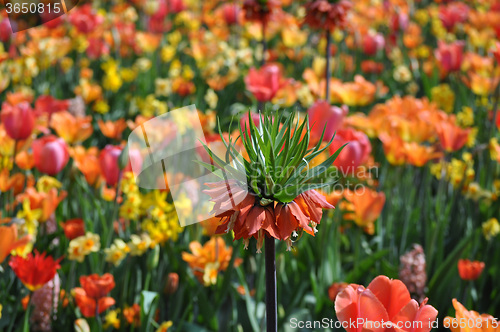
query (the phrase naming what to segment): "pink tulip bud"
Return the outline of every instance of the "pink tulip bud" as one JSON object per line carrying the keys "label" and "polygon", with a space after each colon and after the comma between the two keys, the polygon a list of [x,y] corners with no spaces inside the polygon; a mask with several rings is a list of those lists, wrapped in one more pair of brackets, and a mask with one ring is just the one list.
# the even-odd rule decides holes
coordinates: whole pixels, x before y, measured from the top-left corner
{"label": "pink tulip bud", "polygon": [[69,159],[69,154],[67,146],[63,139],[52,135],[48,135],[36,140],[32,143],[33,155],[36,168],[41,172],[53,176],[60,172],[66,165]]}

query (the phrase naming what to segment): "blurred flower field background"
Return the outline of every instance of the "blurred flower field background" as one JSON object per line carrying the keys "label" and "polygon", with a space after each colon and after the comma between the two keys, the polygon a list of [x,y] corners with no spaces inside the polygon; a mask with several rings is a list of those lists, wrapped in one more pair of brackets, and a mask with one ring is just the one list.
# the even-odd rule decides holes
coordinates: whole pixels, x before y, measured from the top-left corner
{"label": "blurred flower field background", "polygon": [[[190,195],[174,207],[169,190],[143,190],[136,184],[125,145],[130,132],[151,118],[194,103],[208,143],[236,138],[251,125],[248,112],[256,129],[264,125],[257,110],[284,117],[294,114],[298,123],[308,115],[310,147],[330,145],[310,163],[319,165],[348,142],[333,163],[338,182],[317,190],[326,201],[318,206],[336,206],[323,212],[321,223],[315,222],[310,209],[306,223],[277,235],[276,249],[278,330],[291,331],[290,320],[347,319],[340,300],[334,308],[336,295],[363,284],[375,293],[386,277],[401,280],[414,300],[434,307],[441,326],[462,316],[490,320],[500,315],[500,200],[499,86],[500,76],[500,2],[496,0],[436,1],[365,0],[333,1],[247,0],[243,1],[145,0],[84,1],[65,15],[34,28],[13,34],[4,8],[0,16],[0,331],[259,331],[265,329],[265,294],[264,255],[259,253],[265,233],[253,236],[221,231],[219,217],[181,228],[177,214],[192,212]],[[203,187],[190,194],[203,195]],[[199,156],[210,158],[202,149]]]}

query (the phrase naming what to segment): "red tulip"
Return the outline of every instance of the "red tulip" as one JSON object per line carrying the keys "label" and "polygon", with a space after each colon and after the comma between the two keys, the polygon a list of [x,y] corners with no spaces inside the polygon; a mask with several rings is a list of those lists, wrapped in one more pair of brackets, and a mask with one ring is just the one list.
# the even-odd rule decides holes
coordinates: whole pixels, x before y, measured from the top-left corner
{"label": "red tulip", "polygon": [[90,33],[95,30],[97,26],[103,22],[103,18],[95,13],[90,4],[87,4],[74,9],[73,9],[69,18],[72,25],[76,27],[77,30],[81,33],[86,34]]}
{"label": "red tulip", "polygon": [[[118,146],[108,145],[101,151],[99,158],[101,169],[102,175],[104,176],[106,183],[110,186],[116,185],[119,179],[120,173],[120,168],[118,162],[118,160],[122,151],[122,148]],[[129,150],[129,159],[134,161],[134,167],[140,169],[142,162],[141,156],[139,150]],[[130,161],[129,161],[127,165],[123,170],[124,172],[131,171],[132,167]]]}
{"label": "red tulip", "polygon": [[176,13],[176,14],[179,13],[185,9],[186,7],[183,2],[182,0],[169,0],[168,3],[168,8],[169,12]]}
{"label": "red tulip", "polygon": [[363,51],[366,55],[373,56],[379,51],[383,49],[385,45],[385,41],[383,35],[379,33],[375,34],[372,34],[368,33],[364,35],[362,42],[362,47]]}
{"label": "red tulip", "polygon": [[22,102],[12,107],[9,103],[5,102],[2,105],[1,120],[7,133],[12,139],[17,140],[22,140],[28,138],[31,134],[33,130],[35,122],[35,116],[33,110],[28,102]]}
{"label": "red tulip", "polygon": [[349,128],[338,130],[332,143],[330,146],[330,151],[332,154],[340,148],[343,144],[348,143],[340,153],[334,163],[334,165],[340,169],[343,174],[354,173],[358,166],[367,161],[368,157],[372,150],[370,142],[367,136],[362,132]]}
{"label": "red tulip", "polygon": [[438,312],[435,308],[427,304],[427,298],[419,305],[417,301],[411,299],[409,291],[404,284],[399,280],[392,280],[385,276],[378,276],[371,282],[367,288],[355,284],[351,284],[338,294],[335,301],[335,310],[338,318],[344,328],[349,332],[374,331],[410,331],[427,332],[431,330],[432,326],[432,322],[436,319]]}
{"label": "red tulip", "polygon": [[446,6],[440,6],[438,15],[444,27],[450,32],[451,32],[457,23],[463,23],[467,20],[469,11],[469,7],[463,3],[459,2],[454,2]]}
{"label": "red tulip", "polygon": [[117,146],[108,145],[101,151],[99,159],[101,168],[102,175],[105,177],[106,183],[110,186],[114,186],[118,182],[120,171],[119,167],[118,162],[119,157],[122,151],[122,148]]}
{"label": "red tulip", "polygon": [[318,100],[308,109],[309,121],[311,132],[311,137],[320,138],[324,129],[325,131],[323,139],[325,141],[330,141],[334,134],[342,125],[345,115],[349,112],[346,106],[341,107],[332,106],[327,102],[323,100]]}
{"label": "red tulip", "polygon": [[280,70],[278,66],[274,64],[265,65],[258,70],[251,68],[248,75],[245,79],[246,86],[249,91],[253,94],[258,101],[262,102],[266,102],[271,100],[276,94],[280,87],[281,74]]}
{"label": "red tulip", "polygon": [[390,26],[392,31],[405,31],[408,26],[409,22],[409,18],[407,14],[403,12],[399,12],[399,13],[394,14],[390,22]]}
{"label": "red tulip", "polygon": [[11,38],[12,32],[11,26],[10,22],[8,18],[4,18],[1,22],[0,20],[0,41],[5,43],[6,42]]}
{"label": "red tulip", "polygon": [[224,19],[227,25],[231,25],[239,23],[238,22],[238,17],[240,12],[240,8],[238,5],[234,4],[227,3],[222,6],[222,10]]}
{"label": "red tulip", "polygon": [[463,59],[463,50],[465,45],[464,41],[456,41],[451,44],[447,44],[440,40],[438,43],[438,48],[435,52],[435,56],[441,67],[448,72],[452,72],[460,70]]}
{"label": "red tulip", "polygon": [[467,259],[460,259],[458,262],[458,269],[461,279],[466,280],[474,280],[478,279],[482,272],[485,266],[485,262],[475,261],[471,261]]}
{"label": "red tulip", "polygon": [[60,259],[55,261],[50,255],[46,257],[46,253],[40,254],[35,249],[35,254],[29,253],[25,259],[19,256],[13,256],[9,263],[10,266],[16,275],[29,290],[34,291],[40,288],[53,279],[57,271],[60,267],[59,263]]}
{"label": "red tulip", "polygon": [[69,159],[69,155],[68,148],[64,140],[53,135],[48,135],[36,140],[32,143],[33,155],[35,166],[40,172],[50,175],[55,175],[61,171],[66,165]]}
{"label": "red tulip", "polygon": [[38,97],[35,103],[35,108],[37,112],[45,113],[50,115],[54,113],[66,110],[69,108],[69,100],[59,100],[49,95],[43,95]]}
{"label": "red tulip", "polygon": [[500,42],[496,41],[495,44],[494,49],[492,51],[496,61],[497,65],[500,65]]}
{"label": "red tulip", "polygon": [[89,45],[86,51],[87,54],[90,59],[97,59],[105,55],[109,55],[109,47],[106,42],[102,39],[96,38],[89,38],[88,41]]}

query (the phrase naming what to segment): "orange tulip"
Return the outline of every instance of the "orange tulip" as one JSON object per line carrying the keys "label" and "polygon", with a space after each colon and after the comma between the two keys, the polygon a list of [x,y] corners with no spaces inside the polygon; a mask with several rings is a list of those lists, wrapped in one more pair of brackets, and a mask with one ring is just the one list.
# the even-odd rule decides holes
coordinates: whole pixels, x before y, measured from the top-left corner
{"label": "orange tulip", "polygon": [[18,235],[17,226],[13,224],[14,225],[8,226],[0,226],[0,265],[10,253],[17,248],[25,245],[29,242],[30,238],[29,236],[24,237],[19,240]]}
{"label": "orange tulip", "polygon": [[61,223],[61,227],[63,228],[65,235],[69,240],[72,240],[78,237],[85,235],[85,226],[84,221],[80,218],[75,218],[77,219],[72,219],[68,220],[64,223]]}
{"label": "orange tulip", "polygon": [[87,181],[91,185],[95,185],[101,173],[99,158],[99,151],[97,147],[91,147],[87,150],[81,146],[77,146],[70,150],[70,155],[74,160],[74,164],[82,173]]}
{"label": "orange tulip", "polygon": [[351,284],[338,294],[335,301],[335,310],[338,318],[348,332],[375,331],[413,331],[426,332],[430,331],[438,313],[435,308],[427,304],[427,298],[419,305],[417,301],[411,299],[409,291],[404,284],[399,280],[392,280],[385,276],[378,276],[365,288],[359,285]]}
{"label": "orange tulip", "polygon": [[123,311],[123,315],[124,315],[126,321],[131,325],[136,326],[134,327],[139,327],[141,322],[141,309],[139,305],[137,304],[133,304],[133,306],[125,308]]}
{"label": "orange tulip", "polygon": [[114,278],[111,274],[107,273],[101,276],[96,274],[80,277],[80,283],[82,287],[73,289],[75,300],[80,310],[85,317],[95,317],[96,311],[100,314],[116,303],[115,300],[107,295],[115,286]]}
{"label": "orange tulip", "polygon": [[482,272],[485,266],[485,262],[475,261],[471,261],[467,259],[460,259],[458,262],[458,269],[460,277],[464,280],[474,280],[478,279]]}
{"label": "orange tulip", "polygon": [[399,136],[395,135],[389,135],[385,133],[380,133],[379,138],[382,142],[385,155],[390,164],[395,165],[403,165],[406,161],[405,144],[403,140]]}
{"label": "orange tulip", "polygon": [[19,194],[24,188],[25,182],[25,176],[21,173],[16,173],[9,177],[9,173],[8,169],[4,168],[0,173],[0,192],[6,192],[12,189],[15,195]]}
{"label": "orange tulip", "polygon": [[98,121],[98,125],[103,135],[109,138],[119,140],[121,139],[122,133],[127,126],[126,120],[122,118],[116,121],[108,121],[104,122],[101,120]]}
{"label": "orange tulip", "polygon": [[35,161],[34,158],[33,153],[29,153],[28,151],[20,151],[20,152],[16,154],[16,156],[15,161],[19,168],[23,169],[24,170],[28,170],[32,169],[35,165]]}
{"label": "orange tulip", "polygon": [[69,144],[73,144],[85,141],[85,140],[91,136],[93,132],[92,121],[92,117],[75,117],[70,113],[66,111],[62,111],[53,114],[50,122],[50,126],[55,130],[58,135],[62,138]]}
{"label": "orange tulip", "polygon": [[475,311],[469,311],[459,302],[455,298],[452,301],[454,307],[456,311],[455,318],[447,316],[444,320],[443,324],[445,328],[449,328],[453,332],[478,332],[482,331],[487,332],[500,332],[500,322],[492,316],[488,314],[480,314]]}
{"label": "orange tulip", "polygon": [[408,143],[404,142],[404,147],[406,158],[410,164],[415,166],[420,167],[424,166],[428,161],[441,157],[442,153],[435,151],[433,147],[420,145],[414,142]]}
{"label": "orange tulip", "polygon": [[84,276],[80,277],[80,283],[88,296],[95,299],[99,299],[104,297],[115,287],[115,283],[113,275],[107,273],[101,276],[94,274],[88,276]]}
{"label": "orange tulip", "polygon": [[331,301],[334,302],[338,294],[343,291],[347,286],[348,288],[348,284],[344,282],[334,282],[328,289],[328,295]]}
{"label": "orange tulip", "polygon": [[107,309],[115,304],[115,300],[113,298],[109,297],[100,298],[97,302],[96,300],[87,296],[85,292],[82,288],[74,288],[73,291],[76,303],[83,315],[88,318],[95,317],[96,311],[96,304],[98,307],[98,313],[100,314],[107,310]]}
{"label": "orange tulip", "polygon": [[467,142],[470,131],[470,129],[463,129],[457,126],[449,121],[442,121],[437,123],[436,124],[436,130],[441,144],[444,149],[448,152],[453,152],[458,150],[462,148]]}
{"label": "orange tulip", "polygon": [[52,188],[47,192],[39,192],[33,187],[28,187],[23,194],[18,195],[16,198],[17,202],[23,202],[27,198],[30,203],[30,208],[33,210],[38,209],[42,209],[42,215],[39,221],[44,223],[54,213],[59,204],[68,194],[64,191],[58,192],[56,188]]}
{"label": "orange tulip", "polygon": [[366,187],[362,187],[354,191],[350,190],[346,190],[344,194],[345,199],[348,201],[352,211],[345,214],[344,219],[353,220],[358,226],[363,227],[368,234],[374,234],[374,223],[379,216],[385,203],[386,198],[383,192],[378,193]]}

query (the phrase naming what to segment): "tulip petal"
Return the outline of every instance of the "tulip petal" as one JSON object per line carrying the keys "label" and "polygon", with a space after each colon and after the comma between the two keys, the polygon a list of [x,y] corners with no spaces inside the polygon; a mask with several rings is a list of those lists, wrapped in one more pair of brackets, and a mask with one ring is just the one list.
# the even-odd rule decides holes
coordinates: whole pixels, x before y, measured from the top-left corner
{"label": "tulip petal", "polygon": [[367,288],[371,290],[373,293],[380,301],[386,309],[390,319],[391,319],[400,312],[401,309],[411,300],[411,296],[404,283],[399,280],[392,280],[385,276],[378,276],[371,282]]}

